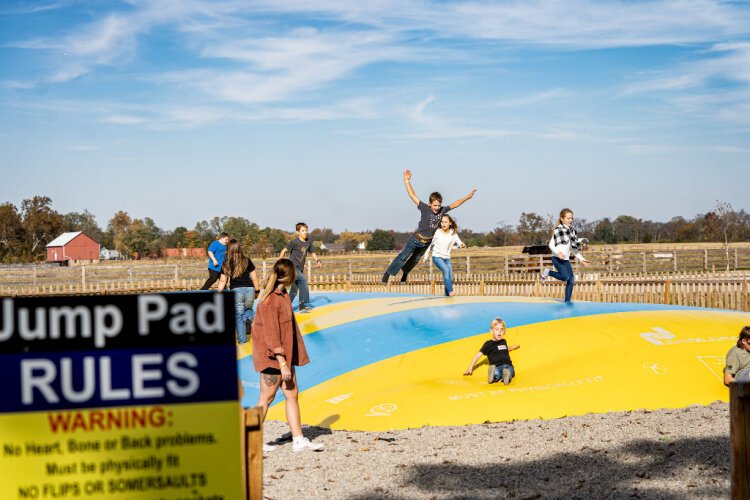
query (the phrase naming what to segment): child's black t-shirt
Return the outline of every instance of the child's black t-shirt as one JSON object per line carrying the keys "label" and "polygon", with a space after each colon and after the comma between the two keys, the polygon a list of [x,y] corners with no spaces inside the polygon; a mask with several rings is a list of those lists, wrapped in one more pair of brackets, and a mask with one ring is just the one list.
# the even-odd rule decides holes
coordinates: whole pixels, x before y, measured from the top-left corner
{"label": "child's black t-shirt", "polygon": [[250,274],[256,269],[251,259],[247,258],[247,265],[245,269],[239,276],[235,277],[230,276],[234,270],[230,268],[229,271],[230,284],[229,288],[232,289],[248,287],[254,287]]}
{"label": "child's black t-shirt", "polygon": [[507,343],[505,339],[497,341],[493,339],[486,342],[485,343],[480,350],[480,352],[488,357],[490,364],[497,366],[505,364],[512,364],[508,349]]}
{"label": "child's black t-shirt", "polygon": [[289,258],[294,263],[297,270],[304,272],[307,254],[311,252],[313,247],[313,242],[310,238],[304,241],[297,237],[289,242],[286,247],[286,248],[289,253]]}

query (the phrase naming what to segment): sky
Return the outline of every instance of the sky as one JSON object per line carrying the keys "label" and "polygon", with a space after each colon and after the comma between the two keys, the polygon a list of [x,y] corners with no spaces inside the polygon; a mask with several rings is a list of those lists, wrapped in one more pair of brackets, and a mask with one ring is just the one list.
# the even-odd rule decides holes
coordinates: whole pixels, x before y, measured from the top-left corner
{"label": "sky", "polygon": [[36,195],[50,196],[58,213],[91,211],[102,228],[119,209],[136,218],[150,217],[165,230],[220,216],[241,216],[260,225],[292,230],[297,221],[341,231],[382,229],[414,230],[419,216],[403,185],[403,170],[411,169],[413,188],[422,200],[439,190],[448,204],[477,189],[477,195],[454,213],[461,227],[485,232],[501,224],[517,224],[521,212],[556,214],[565,206],[587,220],[624,214],[657,221],[708,212],[720,201],[745,210],[750,183],[750,2],[691,0],[640,1],[524,0],[519,1],[373,0],[260,0],[2,1],[0,11],[0,202],[19,203]]}

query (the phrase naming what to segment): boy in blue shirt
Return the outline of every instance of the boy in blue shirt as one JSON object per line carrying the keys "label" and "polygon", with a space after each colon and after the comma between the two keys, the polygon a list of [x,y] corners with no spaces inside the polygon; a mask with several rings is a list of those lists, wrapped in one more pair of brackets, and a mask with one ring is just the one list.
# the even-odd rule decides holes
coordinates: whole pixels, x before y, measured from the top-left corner
{"label": "boy in blue shirt", "polygon": [[430,244],[434,234],[440,223],[442,216],[449,211],[458,207],[473,197],[477,189],[472,190],[467,196],[454,202],[446,207],[442,206],[442,195],[438,192],[430,193],[429,204],[422,202],[416,195],[410,183],[411,175],[410,170],[406,170],[402,176],[410,199],[416,204],[421,215],[416,232],[411,237],[404,248],[393,260],[383,275],[382,282],[386,285],[390,277],[402,270],[401,283],[406,283],[409,272],[414,268],[426,251]]}
{"label": "boy in blue shirt", "polygon": [[221,271],[226,255],[227,244],[229,240],[229,236],[226,232],[222,232],[217,239],[210,244],[207,251],[209,259],[208,262],[208,267],[209,277],[201,288],[201,290],[208,290],[221,276]]}

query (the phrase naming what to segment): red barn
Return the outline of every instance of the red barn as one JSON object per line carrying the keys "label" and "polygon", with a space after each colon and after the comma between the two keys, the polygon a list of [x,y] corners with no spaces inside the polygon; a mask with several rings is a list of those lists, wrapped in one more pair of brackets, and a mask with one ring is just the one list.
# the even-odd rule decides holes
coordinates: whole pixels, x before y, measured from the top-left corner
{"label": "red barn", "polygon": [[47,251],[47,261],[52,262],[60,262],[84,260],[99,260],[100,244],[82,232],[77,232],[68,232],[62,234],[46,245]]}

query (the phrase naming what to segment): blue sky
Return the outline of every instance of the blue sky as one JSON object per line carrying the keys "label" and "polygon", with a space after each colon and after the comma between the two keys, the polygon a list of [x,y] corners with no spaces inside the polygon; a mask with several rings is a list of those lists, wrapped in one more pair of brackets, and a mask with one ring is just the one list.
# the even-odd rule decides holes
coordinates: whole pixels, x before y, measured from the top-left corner
{"label": "blue sky", "polygon": [[335,230],[414,229],[418,215],[403,189],[402,171],[412,169],[415,191],[424,200],[432,190],[442,191],[446,204],[477,188],[476,197],[455,213],[461,226],[485,232],[502,222],[516,224],[522,211],[553,215],[566,205],[588,220],[625,214],[658,221],[710,211],[718,199],[746,209],[750,174],[750,2],[537,0],[508,2],[460,1],[215,1],[189,0],[75,1],[5,1],[0,6],[0,202],[14,202],[39,194],[50,196],[58,212],[91,210],[102,227],[120,209],[135,217],[151,217],[165,230],[218,216],[241,216],[261,225],[291,229],[298,220]]}

